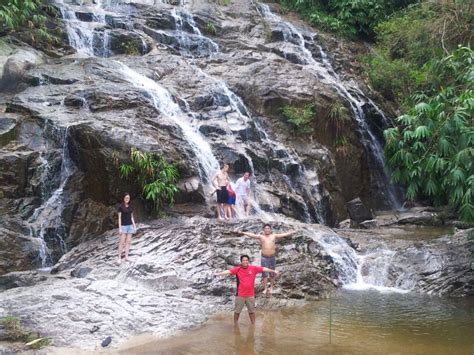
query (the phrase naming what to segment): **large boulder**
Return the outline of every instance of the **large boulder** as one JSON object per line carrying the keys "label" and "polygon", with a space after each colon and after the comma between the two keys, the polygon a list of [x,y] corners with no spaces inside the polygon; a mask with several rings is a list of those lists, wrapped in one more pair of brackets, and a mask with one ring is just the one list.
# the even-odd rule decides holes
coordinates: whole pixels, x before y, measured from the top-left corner
{"label": "large boulder", "polygon": [[366,207],[360,198],[357,198],[352,200],[347,203],[347,207],[350,218],[357,223],[360,223],[367,220],[372,220],[374,217],[372,213],[369,208]]}

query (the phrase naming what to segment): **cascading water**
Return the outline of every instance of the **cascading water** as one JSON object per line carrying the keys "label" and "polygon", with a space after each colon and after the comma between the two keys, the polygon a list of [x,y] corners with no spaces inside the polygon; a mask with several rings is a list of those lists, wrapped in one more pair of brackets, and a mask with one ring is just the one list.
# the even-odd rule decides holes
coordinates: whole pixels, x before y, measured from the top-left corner
{"label": "cascading water", "polygon": [[345,288],[353,290],[361,290],[374,289],[383,292],[393,292],[404,293],[409,292],[413,285],[403,282],[403,280],[390,280],[389,273],[389,269],[391,266],[391,259],[395,252],[388,249],[383,246],[380,246],[361,254],[357,253],[349,244],[346,240],[335,234],[328,234],[317,238],[317,241],[334,261],[340,280]]}
{"label": "cascading water", "polygon": [[[204,79],[208,79],[214,83],[215,87],[216,98],[223,97],[231,109],[234,115],[225,115],[229,133],[232,135],[248,126],[251,121],[260,136],[263,145],[272,152],[272,156],[282,160],[282,151],[288,161],[286,166],[298,166],[296,183],[306,199],[310,196],[318,201],[315,205],[313,213],[311,214],[308,206],[304,200],[300,201],[305,211],[304,216],[306,222],[316,221],[320,223],[325,223],[320,202],[322,197],[319,194],[319,182],[315,171],[311,186],[316,187],[309,190],[301,181],[305,181],[305,171],[296,153],[291,152],[279,143],[270,139],[268,135],[260,124],[252,115],[243,102],[240,97],[230,90],[224,82],[209,75],[196,66],[193,66],[196,70]],[[184,43],[189,43],[189,34],[182,31],[185,26],[182,24],[187,24],[194,36],[198,38],[202,38],[201,42],[207,43],[209,41],[215,45],[214,51],[218,53],[218,46],[207,37],[203,36],[195,24],[191,15],[183,10],[173,12],[181,38]],[[247,159],[252,174],[255,173],[251,157],[247,154],[242,143],[235,145],[240,153]],[[257,198],[253,206],[259,216],[263,214],[259,206],[258,199],[258,185],[256,191]],[[294,184],[289,178],[286,180],[291,192],[296,192]],[[243,215],[243,211],[239,211],[239,215]],[[192,56],[192,51],[188,54]]]}
{"label": "cascading water", "polygon": [[[370,105],[382,118],[386,127],[390,124],[379,108],[370,100],[365,97],[360,90],[353,84],[350,85],[342,81],[334,70],[325,53],[320,46],[316,46],[320,50],[321,63],[317,62],[310,51],[306,47],[305,37],[291,24],[285,21],[271,12],[268,5],[259,3],[256,7],[262,17],[271,22],[277,23],[285,27],[283,34],[284,41],[293,44],[297,49],[297,53],[291,53],[292,60],[304,65],[309,68],[319,79],[332,86],[338,93],[349,105],[354,119],[358,126],[364,148],[366,152],[374,182],[382,199],[388,203],[390,208],[397,208],[401,206],[398,195],[394,187],[390,184],[388,175],[385,168],[382,145],[372,130],[363,109],[364,105]],[[288,56],[284,53],[284,57],[288,59]]]}
{"label": "cascading water", "polygon": [[[202,75],[205,80],[213,83],[217,101],[221,97],[230,111],[224,114],[229,133],[233,134],[250,125],[255,127],[260,137],[261,144],[288,167],[298,167],[292,178],[287,176],[287,185],[294,192],[297,188],[303,196],[317,196],[317,201],[321,200],[318,189],[319,184],[316,172],[306,172],[298,156],[270,138],[257,119],[253,117],[240,98],[228,88],[224,82],[212,77],[193,64],[198,75]],[[180,127],[198,159],[202,181],[208,180],[218,169],[217,161],[212,152],[211,146],[199,132],[199,123],[185,101],[186,113],[181,109],[166,89],[154,81],[138,73],[120,62],[114,61],[117,65],[122,77],[127,81],[146,92],[152,100],[156,109],[171,119]],[[379,250],[377,255],[358,255],[352,247],[343,239],[336,235],[328,235],[317,240],[333,259],[342,282],[347,288],[370,288],[377,287],[381,290],[398,290],[385,286],[390,251]],[[346,88],[325,57],[325,53],[321,51],[322,63],[316,62],[306,48],[303,36],[289,24],[285,39],[300,49],[302,63],[311,67],[316,75],[335,87],[339,94],[347,100],[361,129],[366,129],[369,135],[368,142],[376,147],[376,140],[364,120],[363,103],[357,96],[364,97],[358,88]],[[98,5],[100,15],[95,16],[95,20],[103,36],[101,51],[94,47],[94,38],[97,34],[90,24],[84,24],[77,20],[74,12],[63,7],[62,11],[71,43],[79,51],[88,56],[100,55],[109,56],[107,30],[102,28],[106,20]],[[172,12],[176,22],[176,31],[179,42],[180,51],[185,51],[191,62],[193,57],[218,54],[218,46],[211,40],[203,36],[195,24],[191,15],[182,9]],[[303,200],[307,221],[315,220],[322,222],[321,204],[317,204],[312,212]],[[67,174],[61,180],[60,187],[53,193],[48,201],[57,201],[68,178]],[[273,21],[282,21],[269,11],[265,4],[260,6],[263,16]],[[245,153],[245,142],[235,142],[242,147],[237,150],[247,159],[250,169],[254,171],[251,157]],[[257,216],[269,219],[262,211]],[[33,219],[39,220],[40,210]],[[205,43],[201,48],[195,43]],[[370,100],[364,99],[376,108]],[[367,260],[371,260],[369,269]],[[255,207],[260,212],[258,203]],[[372,262],[375,257],[377,262]]]}
{"label": "cascading water", "polygon": [[40,155],[40,159],[42,163],[40,168],[41,174],[41,192],[42,202],[41,206],[37,208],[29,219],[31,236],[39,239],[40,243],[39,255],[41,262],[41,267],[46,267],[51,266],[55,259],[52,255],[51,249],[55,249],[61,255],[67,252],[67,245],[64,239],[67,234],[67,229],[63,217],[65,200],[64,189],[69,179],[75,173],[75,168],[69,156],[68,141],[68,128],[60,128],[51,134],[57,138],[61,147],[59,182],[59,186],[55,189],[51,184],[52,167],[44,154]]}

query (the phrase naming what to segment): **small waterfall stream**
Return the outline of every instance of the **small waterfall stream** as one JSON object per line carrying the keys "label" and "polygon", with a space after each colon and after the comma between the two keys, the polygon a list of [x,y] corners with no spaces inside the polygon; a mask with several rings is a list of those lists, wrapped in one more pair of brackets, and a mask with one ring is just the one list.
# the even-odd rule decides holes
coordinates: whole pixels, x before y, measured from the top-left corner
{"label": "small waterfall stream", "polygon": [[[361,140],[368,158],[375,184],[380,192],[381,198],[387,201],[390,208],[399,208],[401,205],[397,192],[394,187],[390,182],[385,166],[382,145],[369,125],[363,106],[368,105],[374,109],[382,118],[386,126],[390,125],[387,119],[383,113],[375,104],[372,100],[368,99],[354,83],[349,84],[342,81],[331,65],[327,55],[323,50],[321,46],[316,45],[320,52],[321,62],[315,60],[310,50],[306,49],[306,42],[301,32],[292,25],[271,12],[268,4],[258,3],[256,7],[261,16],[268,21],[284,25],[285,29],[283,33],[284,41],[292,44],[297,47],[297,60],[300,64],[304,65],[314,72],[314,75],[334,88],[343,99],[348,103],[352,113],[352,116],[358,126]],[[288,59],[288,55],[284,53],[284,57]],[[292,53],[293,61],[296,54]]]}
{"label": "small waterfall stream", "polygon": [[63,216],[65,203],[64,202],[65,198],[64,189],[70,178],[76,172],[75,167],[69,156],[68,139],[68,127],[57,129],[53,133],[57,138],[61,147],[61,155],[60,160],[61,164],[59,174],[59,186],[55,189],[50,181],[52,168],[47,157],[48,152],[41,154],[39,158],[42,163],[40,168],[41,172],[41,190],[42,202],[41,206],[37,208],[29,219],[31,236],[39,239],[40,243],[39,255],[42,268],[52,266],[54,259],[51,253],[54,245],[61,255],[68,251],[67,245],[65,241],[67,234],[67,227],[65,224]]}

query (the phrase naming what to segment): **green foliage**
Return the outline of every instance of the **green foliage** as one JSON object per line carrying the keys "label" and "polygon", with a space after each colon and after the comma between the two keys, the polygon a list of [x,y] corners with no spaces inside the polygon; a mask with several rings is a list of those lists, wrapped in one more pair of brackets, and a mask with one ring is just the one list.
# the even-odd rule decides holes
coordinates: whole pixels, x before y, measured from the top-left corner
{"label": "green foliage", "polygon": [[350,119],[350,115],[348,110],[341,101],[335,101],[330,107],[328,114],[328,118],[326,126],[326,130],[330,128],[334,132],[335,140],[341,139],[342,132],[345,125]]}
{"label": "green foliage", "polygon": [[434,57],[439,59],[456,49],[459,44],[468,45],[472,38],[474,19],[474,8],[471,2],[461,2],[438,4],[431,2],[423,2],[409,7],[392,15],[389,20],[379,23],[375,29],[377,37],[377,46],[372,56],[367,62],[367,70],[370,81],[374,88],[388,98],[404,108],[407,103],[406,98],[421,90],[429,90],[432,86],[430,70],[426,64]]}
{"label": "green foliage", "polygon": [[23,327],[19,318],[11,316],[6,316],[0,320],[0,324],[4,327],[5,331],[5,336],[6,340],[16,342],[25,342],[30,348],[35,349],[40,349],[51,344],[51,340],[48,338],[40,338],[39,335],[28,330]]}
{"label": "green foliage", "polygon": [[212,22],[208,22],[205,27],[204,29],[207,34],[216,35],[217,33],[217,31],[215,26]]}
{"label": "green foliage", "polygon": [[166,162],[163,158],[151,153],[143,152],[132,147],[130,155],[131,160],[130,163],[120,163],[119,166],[120,177],[128,179],[134,179],[140,185],[144,199],[153,202],[155,210],[158,210],[161,205],[165,202],[172,204],[174,201],[174,196],[178,191],[176,184],[178,180],[179,176],[176,166]]}
{"label": "green foliage", "polygon": [[46,39],[51,40],[52,38],[48,32],[45,25],[47,17],[46,16],[46,10],[50,10],[52,9],[45,0],[0,0],[0,31],[4,30],[9,31],[16,31],[23,27],[28,28],[34,41],[41,39]]}
{"label": "green foliage", "polygon": [[314,105],[308,104],[307,106],[301,107],[284,106],[281,111],[286,120],[292,127],[296,133],[305,134],[309,134],[313,133],[312,121],[314,116]]}
{"label": "green foliage", "polygon": [[416,0],[339,0],[335,1],[319,0],[279,0],[279,3],[286,8],[294,10],[300,13],[314,25],[325,30],[336,32],[348,36],[354,36],[373,37],[375,26],[395,11],[406,6]]}
{"label": "green foliage", "polygon": [[413,95],[411,99],[412,105],[407,113],[397,118],[398,127],[389,129],[384,132],[386,143],[385,150],[388,163],[393,172],[392,177],[395,182],[404,184],[407,188],[407,198],[414,199],[420,196],[429,196],[436,205],[448,204],[457,210],[462,220],[469,222],[474,221],[474,129],[473,125],[474,109],[474,53],[469,47],[461,47],[443,59],[436,59],[426,65],[427,76],[431,83],[431,87],[423,92]]}
{"label": "green foliage", "polygon": [[121,43],[121,47],[123,48],[125,54],[130,55],[136,56],[141,54],[139,46],[137,43],[128,41],[130,42],[125,42]]}

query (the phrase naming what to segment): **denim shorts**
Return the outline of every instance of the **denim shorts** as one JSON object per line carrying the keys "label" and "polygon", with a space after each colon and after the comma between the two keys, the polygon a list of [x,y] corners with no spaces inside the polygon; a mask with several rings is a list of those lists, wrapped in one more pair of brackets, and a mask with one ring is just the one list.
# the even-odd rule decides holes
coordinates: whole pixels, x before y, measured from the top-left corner
{"label": "denim shorts", "polygon": [[[261,259],[261,265],[262,267],[266,267],[270,269],[275,270],[276,264],[276,257],[274,256],[263,256],[262,254]],[[263,272],[262,275],[263,277],[267,277],[269,276],[274,277],[274,274],[270,274],[266,272]]]}
{"label": "denim shorts", "polygon": [[132,225],[122,225],[121,228],[122,233],[125,234],[134,234],[136,232],[134,226]]}

